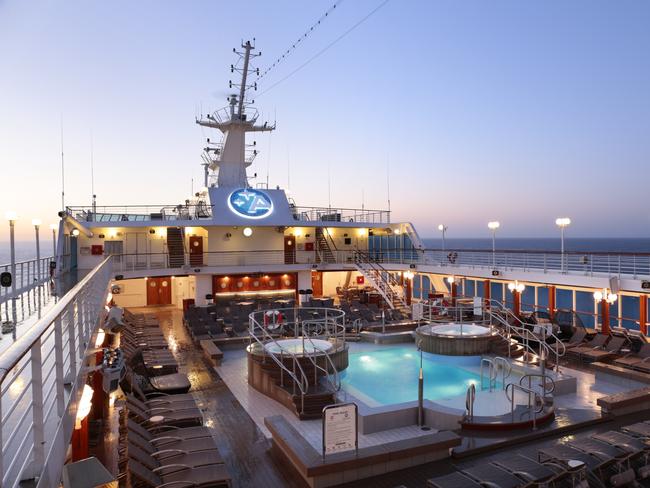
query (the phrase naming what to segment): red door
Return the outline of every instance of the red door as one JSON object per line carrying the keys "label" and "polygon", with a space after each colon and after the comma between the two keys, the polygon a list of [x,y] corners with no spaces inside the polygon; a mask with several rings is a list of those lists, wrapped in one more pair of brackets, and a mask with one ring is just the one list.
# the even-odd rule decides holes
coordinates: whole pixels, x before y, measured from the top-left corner
{"label": "red door", "polygon": [[285,264],[295,264],[296,260],[295,240],[295,236],[284,236],[284,248]]}
{"label": "red door", "polygon": [[151,277],[146,280],[147,286],[147,306],[156,305],[171,305],[171,277]]}
{"label": "red door", "polygon": [[311,287],[313,291],[313,297],[323,297],[323,273],[320,271],[312,271],[311,276]]}
{"label": "red door", "polygon": [[193,235],[189,237],[189,258],[191,266],[203,266],[203,236],[198,236]]}

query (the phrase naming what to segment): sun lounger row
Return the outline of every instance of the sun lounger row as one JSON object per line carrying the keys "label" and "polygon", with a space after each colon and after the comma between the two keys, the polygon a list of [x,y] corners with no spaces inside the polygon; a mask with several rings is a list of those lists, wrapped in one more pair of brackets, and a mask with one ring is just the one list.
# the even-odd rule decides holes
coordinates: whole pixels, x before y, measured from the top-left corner
{"label": "sun lounger row", "polygon": [[596,433],[541,449],[537,453],[537,459],[517,453],[510,456],[471,466],[447,475],[428,480],[427,486],[431,488],[473,488],[486,487],[513,488],[533,486],[570,486],[574,487],[599,486],[638,486],[637,482],[643,482],[646,487],[650,476],[650,422],[641,422],[623,428],[619,431]]}
{"label": "sun lounger row", "polygon": [[119,462],[121,480],[127,479],[130,486],[151,488],[165,486],[225,487],[231,486],[230,477],[215,443],[210,430],[202,425],[202,415],[191,395],[172,395],[146,399],[138,398],[134,393],[126,396],[125,415],[121,418]]}

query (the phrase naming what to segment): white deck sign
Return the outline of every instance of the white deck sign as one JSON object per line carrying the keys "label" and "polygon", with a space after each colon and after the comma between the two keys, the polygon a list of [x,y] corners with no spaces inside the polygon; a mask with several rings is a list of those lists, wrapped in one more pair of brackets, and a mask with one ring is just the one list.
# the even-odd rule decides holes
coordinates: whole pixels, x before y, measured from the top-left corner
{"label": "white deck sign", "polygon": [[326,406],[323,410],[323,455],[356,450],[358,446],[357,404],[352,403]]}

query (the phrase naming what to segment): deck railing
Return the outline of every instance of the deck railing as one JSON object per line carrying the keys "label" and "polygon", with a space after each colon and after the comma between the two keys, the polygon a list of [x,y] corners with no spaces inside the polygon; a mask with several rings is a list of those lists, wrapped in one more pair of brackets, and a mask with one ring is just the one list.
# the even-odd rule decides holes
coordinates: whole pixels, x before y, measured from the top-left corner
{"label": "deck railing", "polygon": [[[16,273],[12,278],[15,284],[16,292],[15,296],[16,308],[16,322],[21,322],[36,312],[49,301],[53,291],[50,285],[51,276],[50,263],[55,259],[51,256],[23,261],[15,263]],[[0,321],[13,322],[12,299],[12,287],[0,287]],[[11,272],[11,264],[2,264],[0,268],[0,272]]]}
{"label": "deck railing", "polygon": [[58,486],[74,424],[79,398],[85,380],[84,360],[89,349],[95,345],[90,342],[96,332],[108,291],[108,284],[111,277],[111,258],[107,258],[63,297],[32,327],[26,332],[0,356],[0,474],[0,485],[9,488],[17,487],[22,480],[35,479],[37,487]]}
{"label": "deck railing", "polygon": [[[435,268],[440,268],[440,272],[453,274],[457,270],[465,269],[511,271],[522,271],[536,273],[558,273],[578,276],[613,276],[637,279],[650,279],[650,253],[565,253],[564,258],[560,252],[512,251],[502,251],[498,252],[470,250],[430,250],[396,249],[387,251],[367,251],[368,259],[376,263],[392,265],[426,265]],[[207,252],[199,254],[185,254],[183,262],[191,268],[263,265],[316,264],[338,264],[354,266],[356,249],[352,248],[348,250],[332,250],[334,262],[325,262],[316,250],[312,251],[298,250],[289,254],[283,250],[271,250]],[[128,271],[169,268],[168,253],[136,253],[116,256],[116,270]]]}

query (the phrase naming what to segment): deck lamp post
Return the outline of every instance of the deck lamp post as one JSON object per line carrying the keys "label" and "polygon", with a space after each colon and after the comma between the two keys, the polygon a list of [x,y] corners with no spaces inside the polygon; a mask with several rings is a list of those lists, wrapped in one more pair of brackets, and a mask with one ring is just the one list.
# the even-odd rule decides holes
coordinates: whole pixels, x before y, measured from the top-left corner
{"label": "deck lamp post", "polygon": [[525,285],[516,280],[508,284],[508,288],[511,292],[513,296],[513,313],[518,317],[520,316],[521,308],[521,294],[525,289]]}
{"label": "deck lamp post", "polygon": [[38,318],[41,319],[41,301],[42,297],[41,282],[41,272],[40,249],[40,227],[41,223],[42,223],[40,219],[32,219],[32,224],[35,230],[36,246],[36,281],[38,300]]}
{"label": "deck lamp post", "polygon": [[438,226],[438,230],[442,233],[442,250],[444,254],[444,252],[446,248],[446,243],[445,239],[446,235],[446,232],[448,228],[447,226],[443,224],[439,224]]}
{"label": "deck lamp post", "polygon": [[567,217],[563,217],[561,218],[557,218],[555,222],[560,229],[561,237],[561,271],[564,272],[566,271],[565,258],[565,253],[564,238],[565,228],[571,224],[571,219]]}
{"label": "deck lamp post", "polygon": [[14,236],[15,223],[17,219],[17,214],[13,211],[8,211],[6,214],[6,218],[9,222],[10,230],[10,256],[12,280],[11,289],[12,315],[12,320],[13,324],[12,335],[13,340],[16,340],[17,313],[16,304],[16,267],[15,244],[15,234]]}
{"label": "deck lamp post", "polygon": [[488,228],[491,230],[492,234],[492,246],[493,264],[493,268],[497,267],[496,266],[496,234],[497,230],[500,226],[500,222],[498,221],[490,221],[492,222],[488,222]]}
{"label": "deck lamp post", "polygon": [[49,227],[51,229],[52,233],[52,254],[54,259],[56,259],[56,231],[59,225],[55,224],[50,224]]}
{"label": "deck lamp post", "polygon": [[455,307],[456,303],[457,291],[457,280],[455,276],[448,276],[446,279],[450,286],[451,302],[452,307]]}
{"label": "deck lamp post", "polygon": [[610,305],[614,304],[618,298],[616,293],[612,293],[608,288],[604,288],[601,290],[597,290],[593,295],[596,302],[600,302],[601,312],[601,333],[606,334],[610,334]]}
{"label": "deck lamp post", "polygon": [[412,282],[415,276],[413,272],[411,271],[405,271],[402,276],[405,280],[406,290],[406,302],[408,306],[410,306],[412,302]]}

